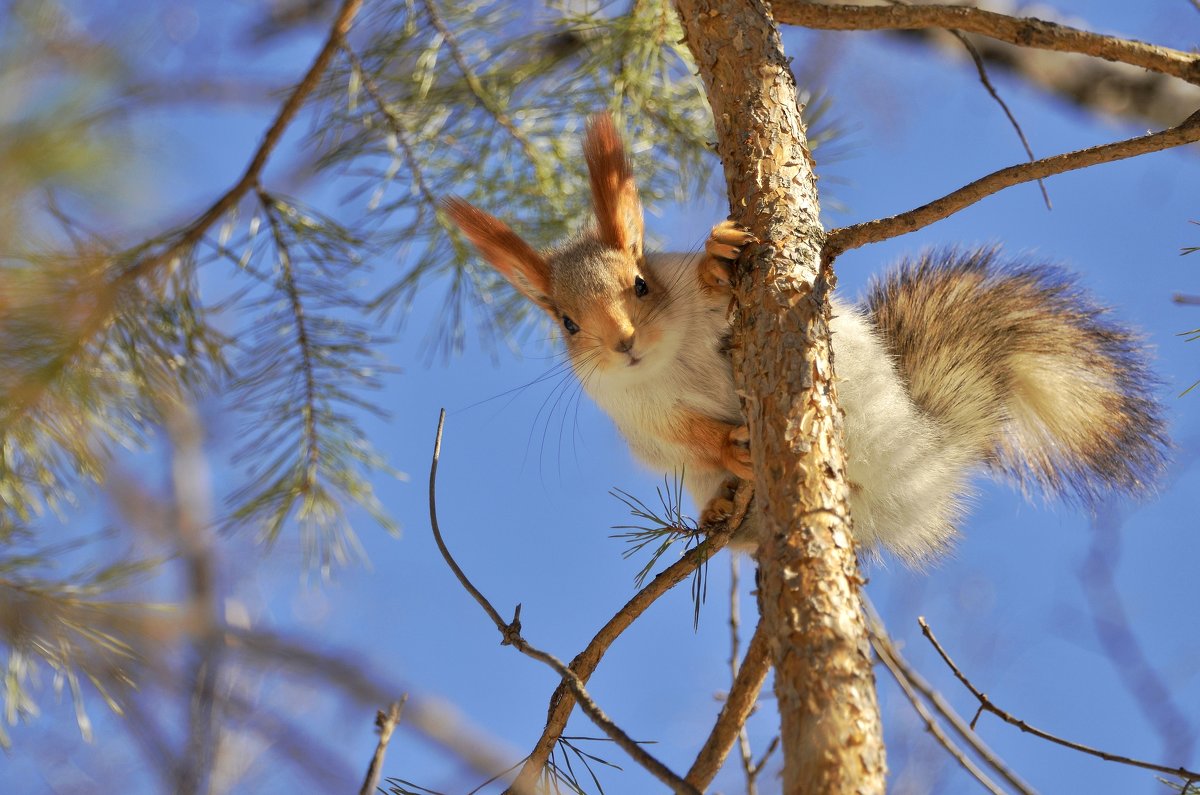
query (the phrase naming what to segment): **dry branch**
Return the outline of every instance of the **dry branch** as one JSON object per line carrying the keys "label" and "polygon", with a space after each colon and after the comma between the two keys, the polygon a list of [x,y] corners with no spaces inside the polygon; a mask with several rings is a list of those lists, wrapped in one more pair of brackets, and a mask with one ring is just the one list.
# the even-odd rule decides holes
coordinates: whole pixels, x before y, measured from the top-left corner
{"label": "dry branch", "polygon": [[868,609],[868,619],[872,642],[877,654],[920,715],[928,722],[932,717],[923,712],[918,700],[914,700],[918,692],[977,755],[1015,790],[1023,795],[1035,795],[1035,791],[1023,780],[991,749],[985,744],[961,716],[957,714],[942,695],[910,665],[898,650],[872,607]]}
{"label": "dry branch", "polygon": [[1196,111],[1177,126],[1160,132],[1011,166],[992,173],[925,205],[900,214],[833,230],[826,239],[823,255],[830,262],[845,251],[915,231],[947,217],[1005,188],[1062,173],[1145,154],[1200,141],[1200,111]]}
{"label": "dry branch", "polygon": [[915,5],[877,6],[813,4],[799,0],[776,0],[772,6],[777,19],[782,23],[827,30],[891,30],[943,28],[978,34],[1024,47],[1083,54],[1140,67],[1172,76],[1200,86],[1200,55],[1127,39],[1099,34],[1033,18],[1019,18],[971,7],[938,5]]}
{"label": "dry branch", "polygon": [[1061,746],[1109,761],[1171,775],[1190,782],[1200,781],[1200,772],[1190,770],[1182,766],[1172,767],[1108,752],[1065,739],[1032,726],[998,707],[965,676],[936,639],[926,621],[922,616],[918,620],[923,633],[956,677],[979,702],[979,713],[988,712],[1022,731]]}

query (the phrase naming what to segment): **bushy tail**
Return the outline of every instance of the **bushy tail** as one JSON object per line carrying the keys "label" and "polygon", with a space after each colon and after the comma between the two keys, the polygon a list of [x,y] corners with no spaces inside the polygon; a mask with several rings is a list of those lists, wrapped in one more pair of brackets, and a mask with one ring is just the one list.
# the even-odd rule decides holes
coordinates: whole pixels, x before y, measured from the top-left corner
{"label": "bushy tail", "polygon": [[1107,310],[1076,285],[1072,276],[1055,267],[1002,262],[995,249],[933,252],[906,263],[872,286],[866,305],[917,405],[946,426],[950,435],[974,448],[989,467],[1012,476],[1024,489],[1033,482],[1051,495],[1075,498],[1091,507],[1111,491],[1144,492],[1165,464],[1167,443],[1162,408],[1153,395],[1157,382],[1146,366],[1147,355],[1137,335],[1105,318]]}

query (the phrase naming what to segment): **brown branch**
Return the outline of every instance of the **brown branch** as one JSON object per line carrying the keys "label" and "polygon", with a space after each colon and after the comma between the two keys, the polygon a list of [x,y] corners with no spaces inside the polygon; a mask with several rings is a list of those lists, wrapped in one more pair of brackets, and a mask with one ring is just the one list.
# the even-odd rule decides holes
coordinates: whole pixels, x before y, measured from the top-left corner
{"label": "brown branch", "polygon": [[782,23],[827,30],[901,30],[935,28],[953,29],[978,34],[1020,46],[1064,52],[1074,52],[1140,67],[1172,76],[1200,86],[1200,55],[1128,39],[1098,34],[1034,18],[1019,18],[971,7],[935,5],[889,6],[832,5],[814,4],[797,0],[777,0],[772,5],[776,18]]}
{"label": "brown branch", "polygon": [[[916,710],[927,723],[932,719],[923,709],[924,705],[914,698],[918,692],[954,730],[971,749],[1015,790],[1023,795],[1035,795],[1035,790],[1018,776],[996,753],[985,744],[962,717],[958,715],[941,694],[910,665],[895,646],[873,607],[868,607],[868,624],[874,649]],[[939,741],[950,751],[950,746],[939,737]]]}
{"label": "brown branch", "polygon": [[[704,543],[686,552],[677,562],[666,568],[629,600],[596,634],[584,649],[571,662],[570,668],[586,683],[613,642],[659,598],[691,575],[700,566],[727,545],[732,535],[744,520],[752,488],[744,483],[735,499],[735,513],[725,524],[706,528],[707,535]],[[575,702],[567,682],[558,685],[550,699],[546,724],[542,733],[516,779],[505,795],[514,795],[519,784],[530,789],[540,774],[566,726]]]}
{"label": "brown branch", "polygon": [[699,791],[642,748],[640,744],[631,738],[604,713],[590,696],[578,674],[554,656],[529,644],[521,635],[520,613],[521,605],[517,605],[512,621],[506,623],[484,595],[473,585],[453,558],[443,540],[436,514],[436,476],[440,455],[445,413],[444,408],[440,413],[431,465],[429,491],[429,507],[431,526],[438,548],[461,584],[484,609],[502,635],[502,645],[510,645],[522,653],[549,666],[561,677],[571,690],[576,701],[592,721],[599,728],[637,763],[677,793],[688,795],[700,795]]}
{"label": "brown branch", "polygon": [[392,735],[401,718],[404,706],[408,698],[407,692],[397,702],[393,702],[386,713],[381,710],[377,712],[376,721],[376,726],[379,736],[376,748],[369,765],[367,773],[360,791],[360,795],[373,795],[377,787],[382,771],[382,767],[386,751]]}
{"label": "brown branch", "polygon": [[[760,621],[751,639],[744,659],[713,728],[687,775],[687,780],[699,790],[705,790],[721,767],[757,702],[758,694],[770,669],[770,650],[767,636]],[[748,786],[753,788],[754,778],[761,766],[749,762],[745,764],[747,770]]]}
{"label": "brown branch", "polygon": [[947,217],[1005,188],[1057,174],[1124,159],[1200,141],[1200,110],[1175,127],[1155,133],[1054,156],[998,170],[932,202],[901,214],[833,230],[828,234],[822,256],[828,263],[845,251],[915,231]]}
{"label": "brown branch", "polygon": [[923,633],[956,677],[979,702],[979,712],[989,712],[1009,724],[1025,732],[1058,745],[1109,761],[1162,773],[1190,781],[1200,781],[1200,772],[1193,771],[1181,766],[1171,767],[1108,752],[1077,743],[1054,735],[1032,726],[998,707],[965,676],[938,642],[924,618],[918,618]]}

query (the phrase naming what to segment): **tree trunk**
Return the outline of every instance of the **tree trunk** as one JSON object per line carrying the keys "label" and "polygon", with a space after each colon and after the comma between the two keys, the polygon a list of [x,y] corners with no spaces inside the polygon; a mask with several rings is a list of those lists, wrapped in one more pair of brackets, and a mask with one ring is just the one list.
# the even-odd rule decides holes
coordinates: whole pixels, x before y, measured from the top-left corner
{"label": "tree trunk", "polygon": [[813,168],[793,81],[770,10],[762,0],[676,0],[688,42],[709,95],[734,218],[752,229],[761,241],[735,286],[737,312],[734,367],[750,429],[761,537],[757,555],[761,572],[760,609],[772,649],[784,755],[784,793],[884,793],[886,765],[848,508],[841,420],[830,353],[828,295],[834,276],[821,262],[822,230]]}

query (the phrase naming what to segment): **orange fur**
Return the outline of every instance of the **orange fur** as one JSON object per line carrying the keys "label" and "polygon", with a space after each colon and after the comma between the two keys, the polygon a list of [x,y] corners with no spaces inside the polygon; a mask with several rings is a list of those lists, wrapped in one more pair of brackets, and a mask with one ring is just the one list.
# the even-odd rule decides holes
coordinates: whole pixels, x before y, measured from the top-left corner
{"label": "orange fur", "polygon": [[748,460],[748,449],[739,443],[740,434],[745,427],[721,421],[685,408],[680,408],[670,417],[666,435],[667,441],[682,445],[692,453],[689,465],[712,469],[724,470],[746,479],[752,478]]}
{"label": "orange fur", "polygon": [[514,287],[548,311],[553,312],[550,296],[550,267],[545,258],[535,250],[502,221],[455,196],[442,199],[442,208],[478,250]]}
{"label": "orange fur", "polygon": [[610,247],[630,252],[636,257],[642,256],[643,215],[634,177],[620,136],[609,114],[596,114],[589,119],[583,150],[588,167],[600,240]]}

